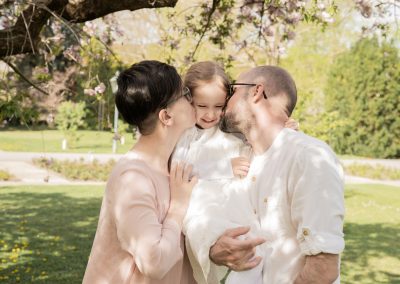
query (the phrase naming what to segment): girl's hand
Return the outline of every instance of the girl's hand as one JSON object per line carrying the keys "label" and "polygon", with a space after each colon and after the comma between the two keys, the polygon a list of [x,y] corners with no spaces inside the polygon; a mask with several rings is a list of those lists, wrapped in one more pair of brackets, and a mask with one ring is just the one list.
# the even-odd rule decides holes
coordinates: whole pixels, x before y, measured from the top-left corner
{"label": "girl's hand", "polygon": [[248,158],[244,157],[237,157],[231,159],[232,170],[235,177],[242,178],[247,176],[249,170],[250,164],[250,162]]}
{"label": "girl's hand", "polygon": [[285,126],[286,128],[290,128],[297,131],[299,130],[299,126],[300,126],[299,122],[298,122],[292,118],[290,118],[286,121]]}

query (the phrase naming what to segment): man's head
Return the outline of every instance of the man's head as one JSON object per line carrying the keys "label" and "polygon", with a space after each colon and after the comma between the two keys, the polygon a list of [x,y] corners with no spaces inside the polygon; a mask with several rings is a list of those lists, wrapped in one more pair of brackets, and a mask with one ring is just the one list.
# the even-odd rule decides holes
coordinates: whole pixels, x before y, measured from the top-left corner
{"label": "man's head", "polygon": [[283,124],[292,113],[296,104],[297,98],[297,92],[295,82],[287,71],[279,67],[273,66],[260,66],[240,75],[236,83],[232,84],[231,96],[227,106],[226,113],[221,127],[228,132],[240,132],[245,134],[255,123],[268,124],[274,123]]}

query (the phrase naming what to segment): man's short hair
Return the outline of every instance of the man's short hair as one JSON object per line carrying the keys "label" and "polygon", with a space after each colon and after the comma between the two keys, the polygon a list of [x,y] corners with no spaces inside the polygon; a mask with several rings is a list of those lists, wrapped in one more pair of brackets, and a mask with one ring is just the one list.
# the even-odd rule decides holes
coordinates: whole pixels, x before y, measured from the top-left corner
{"label": "man's short hair", "polygon": [[260,66],[253,69],[249,72],[252,77],[257,78],[261,78],[265,86],[265,90],[267,97],[271,97],[279,95],[285,95],[287,98],[286,112],[290,117],[296,105],[297,99],[297,91],[295,83],[293,79],[289,73],[284,69],[280,67],[274,66]]}
{"label": "man's short hair", "polygon": [[170,65],[157,61],[142,61],[134,64],[129,68],[123,71],[119,76],[117,80],[118,86],[118,90],[115,99],[116,105],[124,120],[131,125],[138,127],[141,134],[146,135],[152,133],[156,125],[158,118],[158,111],[167,106],[168,102],[182,90],[182,80],[174,67]]}

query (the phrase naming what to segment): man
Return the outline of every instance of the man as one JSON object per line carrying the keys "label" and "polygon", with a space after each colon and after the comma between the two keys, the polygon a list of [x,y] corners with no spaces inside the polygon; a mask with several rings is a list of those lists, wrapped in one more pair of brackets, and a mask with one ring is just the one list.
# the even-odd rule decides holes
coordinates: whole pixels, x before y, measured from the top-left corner
{"label": "man", "polygon": [[255,249],[263,240],[259,238],[244,238],[239,236],[247,234],[248,228],[232,228],[221,235],[210,249],[210,258],[215,264],[226,266],[236,271],[240,271],[255,268],[263,259],[263,282],[268,284],[293,283],[339,283],[339,255],[344,248],[343,232],[344,198],[343,171],[334,153],[325,143],[299,132],[284,128],[285,122],[291,114],[297,101],[297,93],[295,83],[289,74],[281,68],[272,66],[261,66],[239,76],[238,82],[232,85],[233,89],[223,122],[227,131],[243,133],[251,145],[255,154],[247,177],[252,183],[250,196],[254,211],[258,216],[265,243],[260,246],[263,252],[262,256],[254,257]]}

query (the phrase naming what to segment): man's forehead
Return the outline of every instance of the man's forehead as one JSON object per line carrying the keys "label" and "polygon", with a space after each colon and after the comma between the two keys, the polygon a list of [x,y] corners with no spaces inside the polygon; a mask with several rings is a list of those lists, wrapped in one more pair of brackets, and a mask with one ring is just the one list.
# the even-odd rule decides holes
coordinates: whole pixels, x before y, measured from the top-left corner
{"label": "man's forehead", "polygon": [[236,81],[236,82],[241,83],[258,83],[262,81],[262,76],[260,76],[256,74],[250,70],[251,71],[244,72],[239,75],[237,80]]}
{"label": "man's forehead", "polygon": [[236,81],[237,82],[243,82],[247,80],[249,76],[248,75],[249,72],[247,71],[248,72],[244,72],[239,75]]}

